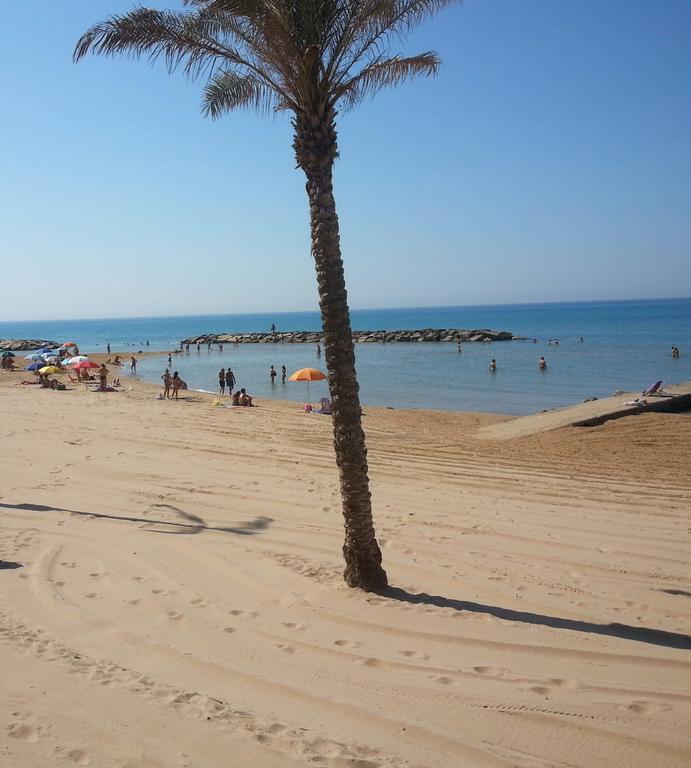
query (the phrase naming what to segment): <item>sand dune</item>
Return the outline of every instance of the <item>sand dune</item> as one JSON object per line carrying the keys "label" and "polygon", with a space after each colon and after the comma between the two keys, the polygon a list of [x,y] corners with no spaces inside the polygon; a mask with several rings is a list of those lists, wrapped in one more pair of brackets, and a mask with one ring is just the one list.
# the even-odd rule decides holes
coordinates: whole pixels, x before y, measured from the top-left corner
{"label": "sand dune", "polygon": [[587,429],[563,429],[500,442],[475,438],[478,427],[501,421],[503,417],[366,409],[377,529],[393,589],[386,597],[350,590],[341,582],[341,521],[328,418],[306,415],[287,402],[237,410],[215,409],[202,395],[177,403],[155,401],[145,385],[118,394],[38,391],[0,379],[2,454],[0,521],[0,765],[27,767],[83,765],[132,768],[322,766],[330,768],[620,766],[680,767],[691,764],[691,585],[689,555],[691,504],[691,417],[649,413]]}

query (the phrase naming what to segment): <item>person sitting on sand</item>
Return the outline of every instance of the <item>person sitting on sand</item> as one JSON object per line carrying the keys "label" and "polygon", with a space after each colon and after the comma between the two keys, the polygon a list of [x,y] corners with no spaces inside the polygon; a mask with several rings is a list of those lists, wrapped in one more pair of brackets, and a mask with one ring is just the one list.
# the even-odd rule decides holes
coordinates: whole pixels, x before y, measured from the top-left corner
{"label": "person sitting on sand", "polygon": [[240,405],[240,401],[241,393],[239,390],[232,394],[232,406],[237,407],[241,406]]}
{"label": "person sitting on sand", "polygon": [[121,361],[119,356],[120,355],[116,354],[114,360],[113,359],[113,364],[117,365],[121,365]]}
{"label": "person sitting on sand", "polygon": [[114,378],[112,382],[112,387],[115,388],[120,387],[120,379],[118,378]]}
{"label": "person sitting on sand", "polygon": [[241,406],[252,407],[253,405],[253,401],[251,397],[247,393],[243,387],[240,391],[239,403]]}
{"label": "person sitting on sand", "polygon": [[546,361],[544,357],[545,356],[541,356],[538,362],[538,366],[540,370],[545,370],[547,367]]}
{"label": "person sitting on sand", "polygon": [[106,392],[108,370],[105,364],[101,364],[99,371],[99,391]]}
{"label": "person sitting on sand", "polygon": [[175,400],[179,400],[178,395],[180,389],[183,385],[183,382],[179,375],[177,371],[175,371],[172,376],[171,383],[172,392]]}

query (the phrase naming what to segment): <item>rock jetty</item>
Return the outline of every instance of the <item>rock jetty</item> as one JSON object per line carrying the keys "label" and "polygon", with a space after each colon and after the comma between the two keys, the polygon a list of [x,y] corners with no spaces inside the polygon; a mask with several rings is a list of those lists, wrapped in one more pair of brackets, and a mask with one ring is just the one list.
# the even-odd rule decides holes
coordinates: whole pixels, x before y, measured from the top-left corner
{"label": "rock jetty", "polygon": [[[525,338],[516,336],[509,332],[486,329],[420,329],[422,330],[370,331],[353,331],[353,338],[356,343],[439,342],[484,342],[521,340]],[[316,343],[324,341],[322,332],[307,331],[277,332],[205,334],[182,340],[180,345],[195,345],[247,343]]]}
{"label": "rock jetty", "polygon": [[10,351],[28,351],[40,349],[44,347],[51,349],[55,349],[59,346],[56,342],[47,340],[12,339],[0,340],[0,349]]}

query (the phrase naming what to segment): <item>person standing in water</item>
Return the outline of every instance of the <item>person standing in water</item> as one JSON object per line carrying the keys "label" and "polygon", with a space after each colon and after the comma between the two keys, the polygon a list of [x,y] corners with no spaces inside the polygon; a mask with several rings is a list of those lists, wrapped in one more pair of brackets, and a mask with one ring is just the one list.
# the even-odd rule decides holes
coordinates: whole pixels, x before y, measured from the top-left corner
{"label": "person standing in water", "polygon": [[497,370],[496,360],[493,358],[490,363],[489,368],[491,372],[496,372]]}
{"label": "person standing in water", "polygon": [[132,375],[136,374],[137,361],[135,357],[133,355],[131,358],[130,367]]}
{"label": "person standing in water", "polygon": [[226,384],[228,391],[229,395],[231,395],[236,382],[236,379],[233,372],[231,368],[229,367],[226,372],[225,378],[226,380]]}
{"label": "person standing in water", "polygon": [[219,390],[219,395],[224,395],[226,383],[225,378],[225,369],[221,368],[218,374]]}
{"label": "person standing in water", "polygon": [[282,383],[283,384],[285,384],[286,380],[287,371],[285,365],[282,365],[281,369]]}
{"label": "person standing in water", "polygon": [[275,369],[273,365],[270,366],[270,371],[271,385],[274,386],[275,382],[276,373]]}
{"label": "person standing in water", "polygon": [[540,370],[546,370],[547,366],[544,356],[541,356],[538,362],[538,366]]}
{"label": "person standing in water", "polygon": [[321,357],[321,348],[319,343],[317,343],[316,352],[316,356],[319,360]]}
{"label": "person standing in water", "polygon": [[111,353],[111,346],[109,342],[107,345],[107,354],[110,355]]}

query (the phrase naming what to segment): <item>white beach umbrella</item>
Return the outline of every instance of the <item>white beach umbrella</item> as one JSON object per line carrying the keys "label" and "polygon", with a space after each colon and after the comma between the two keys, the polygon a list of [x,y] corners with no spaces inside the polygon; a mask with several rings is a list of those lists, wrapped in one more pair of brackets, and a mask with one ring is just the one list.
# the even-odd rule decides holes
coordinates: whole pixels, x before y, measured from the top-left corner
{"label": "white beach umbrella", "polygon": [[89,357],[83,355],[79,355],[67,359],[63,361],[63,364],[73,365],[78,363],[83,362],[89,361]]}
{"label": "white beach umbrella", "polygon": [[36,353],[32,353],[24,357],[27,360],[42,360],[43,358],[44,357],[40,354]]}

